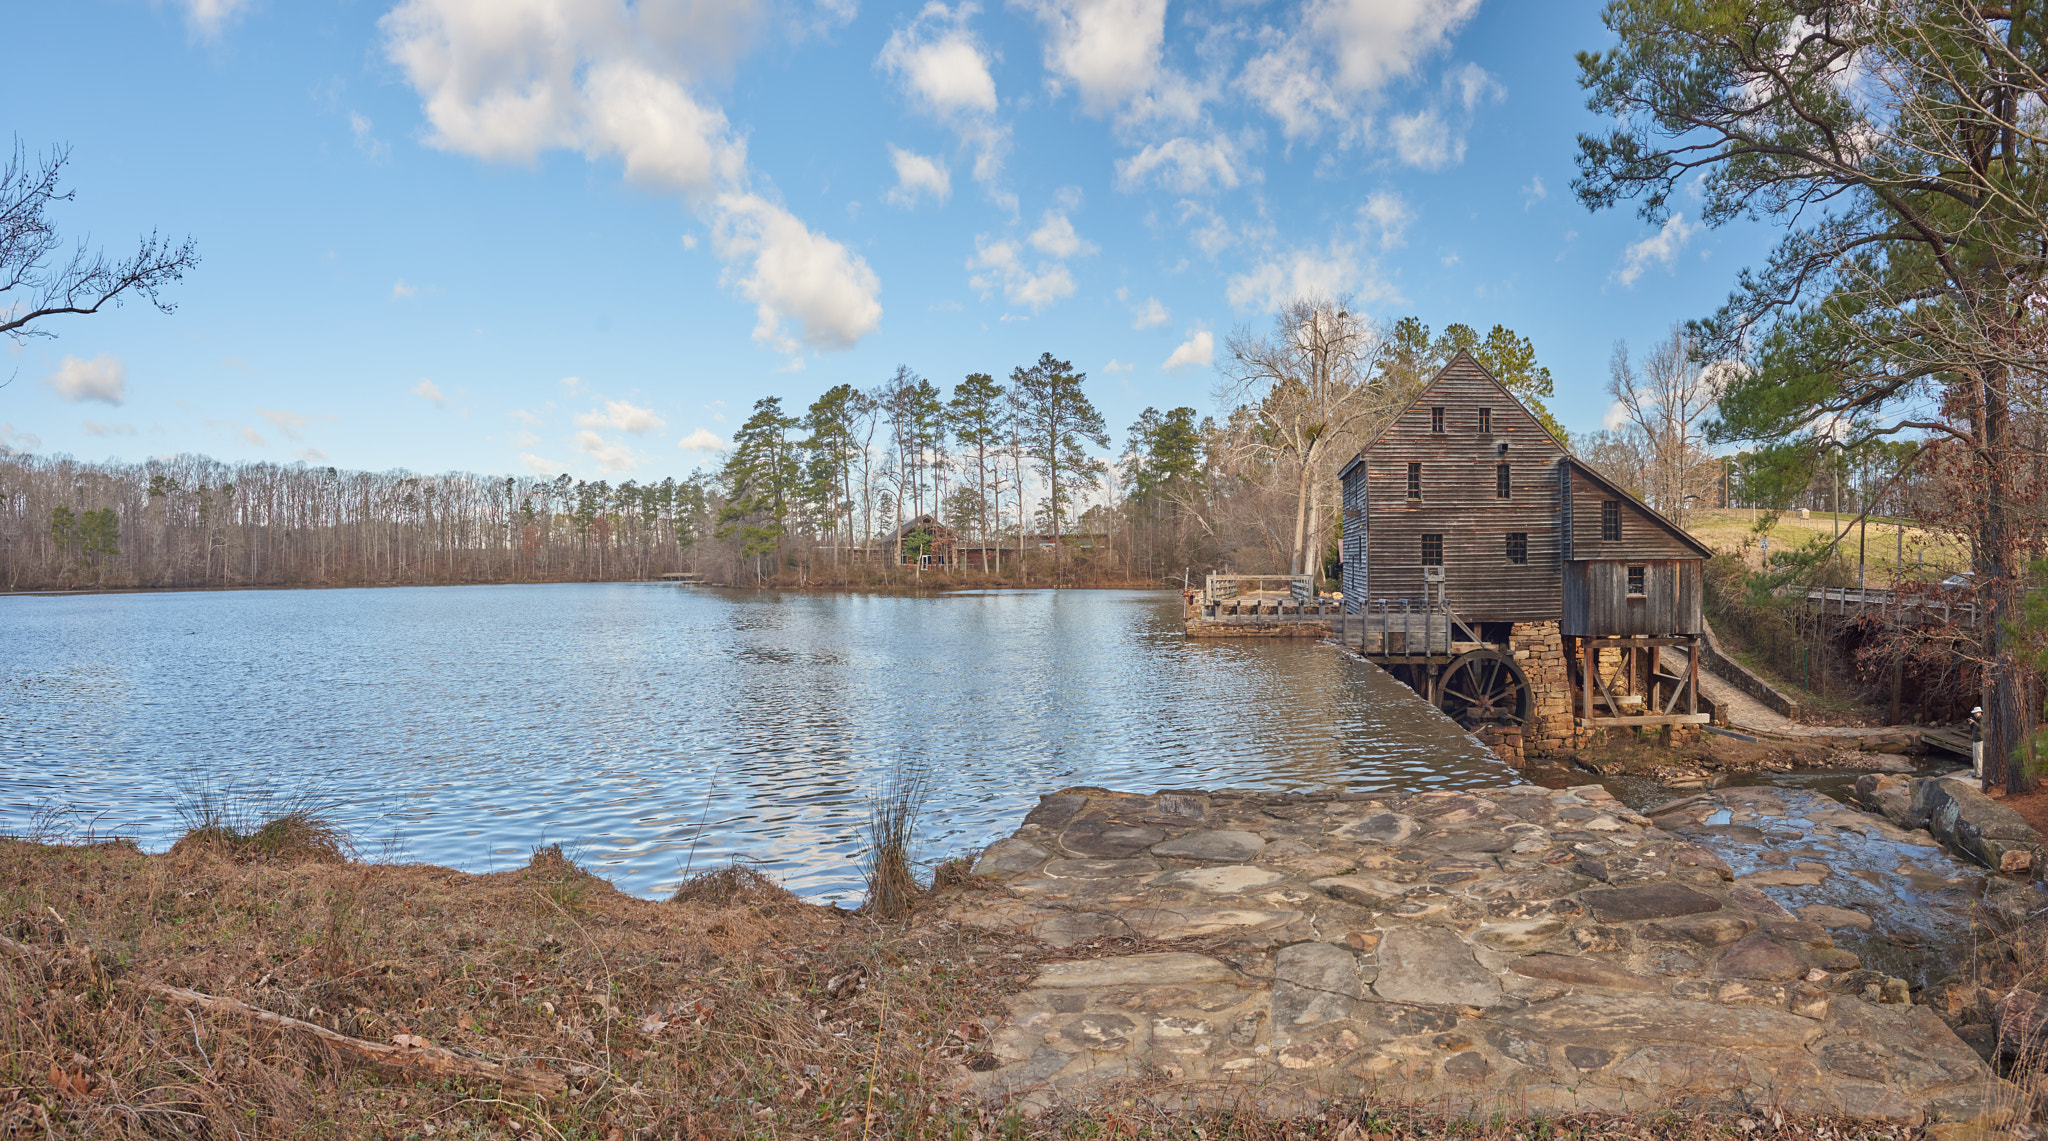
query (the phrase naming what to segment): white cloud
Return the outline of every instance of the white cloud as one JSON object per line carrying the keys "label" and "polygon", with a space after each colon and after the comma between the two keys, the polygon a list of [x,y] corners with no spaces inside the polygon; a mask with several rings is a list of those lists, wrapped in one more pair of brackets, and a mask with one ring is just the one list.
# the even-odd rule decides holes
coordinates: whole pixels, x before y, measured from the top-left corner
{"label": "white cloud", "polygon": [[209,419],[204,421],[205,426],[226,430],[247,444],[258,447],[267,446],[267,441],[255,428],[232,421]]}
{"label": "white cloud", "polygon": [[983,52],[966,26],[968,19],[979,11],[977,5],[967,2],[950,9],[939,1],[926,4],[911,23],[893,33],[877,61],[884,69],[897,75],[908,94],[928,109],[940,115],[963,113],[987,115],[996,112],[998,103],[995,85]]}
{"label": "white cloud", "polygon": [[[1280,124],[1287,139],[1313,138],[1328,124],[1343,129],[1348,137],[1367,137],[1383,91],[1413,78],[1425,61],[1444,50],[1458,30],[1476,13],[1480,0],[1308,0],[1292,27],[1269,27],[1259,38],[1260,48],[1241,71],[1235,84]],[[1426,155],[1462,153],[1463,140],[1439,131],[1433,144],[1430,125],[1445,125],[1440,113],[1422,118],[1408,116],[1406,131],[1410,153]],[[1467,114],[1489,93],[1490,76],[1470,66],[1449,76],[1441,98],[1463,105]]]}
{"label": "white cloud", "polygon": [[1134,371],[1136,366],[1131,363],[1126,363],[1112,358],[1101,370],[1105,374],[1127,373]]}
{"label": "white cloud", "polygon": [[559,382],[569,397],[580,396],[587,388],[586,383],[578,376],[563,377]]}
{"label": "white cloud", "polygon": [[1126,191],[1135,191],[1153,180],[1168,189],[1187,194],[1205,193],[1233,188],[1241,181],[1236,147],[1222,135],[1214,135],[1206,141],[1184,136],[1145,146],[1139,153],[1116,162],[1118,185]]}
{"label": "white cloud", "polygon": [[1148,298],[1144,305],[1134,308],[1134,319],[1131,327],[1136,331],[1165,325],[1170,321],[1170,312],[1157,298]]}
{"label": "white cloud", "polygon": [[520,462],[531,472],[540,476],[552,476],[563,471],[568,465],[559,461],[531,453],[522,453],[519,457]]}
{"label": "white cloud", "polygon": [[507,414],[513,418],[529,425],[540,426],[544,424],[544,420],[539,416],[529,411],[521,409],[516,409]]}
{"label": "white cloud", "polygon": [[590,457],[606,473],[616,473],[630,471],[638,466],[639,460],[630,447],[622,441],[607,440],[596,431],[586,429],[578,432],[572,437],[571,443],[576,450]]}
{"label": "white cloud", "polygon": [[[858,256],[811,230],[786,208],[750,188],[745,145],[720,110],[691,92],[706,76],[732,64],[768,8],[755,0],[687,4],[668,2],[629,6],[621,0],[523,0],[513,4],[477,0],[404,0],[380,20],[386,57],[398,65],[422,100],[432,146],[490,161],[533,164],[545,150],[576,149],[592,160],[616,158],[630,183],[682,197],[712,229],[726,269],[722,279],[757,306],[757,339],[779,351],[849,347],[879,323],[878,280]],[[836,20],[845,18],[844,5],[827,1],[823,9]]]}
{"label": "white cloud", "polygon": [[539,443],[541,439],[537,434],[522,430],[514,434],[511,440],[513,446],[519,448],[529,448]]}
{"label": "white cloud", "polygon": [[891,145],[888,147],[898,183],[886,196],[891,204],[907,208],[915,206],[921,195],[928,195],[942,205],[950,197],[950,174],[943,161]]}
{"label": "white cloud", "polygon": [[588,429],[610,429],[638,435],[661,430],[665,427],[665,420],[652,409],[635,405],[625,400],[607,401],[602,411],[596,409],[575,416],[574,421],[580,427]]}
{"label": "white cloud", "polygon": [[1446,47],[1451,36],[1478,11],[1481,0],[1314,0],[1306,14],[1305,25],[1321,38],[1336,61],[1335,84],[1340,88],[1352,92],[1374,90],[1411,75],[1423,59]]}
{"label": "white cloud", "polygon": [[402,279],[398,279],[393,285],[390,296],[394,300],[409,299],[417,295],[419,291],[418,287],[409,284]]}
{"label": "white cloud", "polygon": [[183,0],[189,26],[196,32],[209,38],[216,36],[242,11],[250,6],[252,0]]}
{"label": "white cloud", "polygon": [[111,435],[133,436],[137,434],[137,428],[132,425],[124,424],[103,424],[87,419],[82,422],[85,430],[90,434],[96,437],[103,437]]}
{"label": "white cloud", "polygon": [[389,157],[389,145],[374,135],[372,120],[352,110],[347,114],[355,146],[374,162],[382,162]]}
{"label": "white cloud", "polygon": [[1063,260],[1095,253],[1099,248],[1080,237],[1067,216],[1052,210],[1046,210],[1041,226],[1030,235],[1029,242],[1034,248],[1049,256]]}
{"label": "white cloud", "polygon": [[1630,418],[1627,408],[1619,401],[1615,401],[1604,414],[1602,422],[1603,429],[1609,431],[1615,431],[1627,424]]}
{"label": "white cloud", "polygon": [[1426,170],[1436,170],[1461,161],[1465,152],[1465,142],[1462,132],[1454,130],[1436,109],[1425,109],[1412,114],[1394,117],[1389,124],[1397,154],[1407,164]]}
{"label": "white cloud", "polygon": [[1028,307],[1035,313],[1075,292],[1076,286],[1069,271],[1063,263],[1051,260],[1041,261],[1035,269],[1024,264],[1021,250],[1016,242],[1005,240],[992,240],[985,234],[976,238],[976,254],[967,261],[967,269],[979,271],[970,276],[969,285],[985,296],[1000,288],[1009,302]]}
{"label": "white cloud", "polygon": [[45,378],[43,383],[54,391],[61,399],[70,402],[96,401],[117,406],[125,402],[125,363],[118,355],[103,354],[88,361],[68,355],[63,358],[57,370]]}
{"label": "white cloud", "polygon": [[1702,226],[1687,222],[1682,212],[1671,216],[1657,233],[1629,245],[1624,252],[1622,264],[1611,276],[1626,288],[1631,288],[1653,262],[1670,268],[1693,236],[1700,232]]}
{"label": "white cloud", "polygon": [[290,440],[301,441],[300,430],[306,426],[310,419],[307,415],[281,410],[272,410],[257,408],[257,415],[270,423],[283,435]]}
{"label": "white cloud", "polygon": [[0,423],[0,452],[24,453],[37,451],[41,445],[40,437],[31,432],[16,429],[13,423]]}
{"label": "white cloud", "polygon": [[[995,83],[989,68],[990,54],[969,29],[969,21],[980,9],[966,0],[952,8],[932,0],[909,22],[891,34],[875,63],[895,78],[913,107],[951,128],[962,144],[974,152],[973,176],[1006,206],[1014,201],[996,187],[1009,143],[1009,129],[996,119],[999,105]],[[906,182],[899,159],[899,183]]]}
{"label": "white cloud", "polygon": [[724,451],[728,445],[717,436],[704,428],[700,427],[677,442],[677,447],[682,450],[708,452]]}
{"label": "white cloud", "polygon": [[[722,257],[734,264],[752,259],[746,271],[730,265],[725,278],[757,306],[756,341],[793,356],[801,344],[824,350],[849,348],[879,326],[882,310],[876,298],[881,284],[865,261],[838,242],[810,230],[789,211],[754,194],[721,195],[714,241]],[[785,328],[785,320],[793,320],[799,328],[793,333]]]}
{"label": "white cloud", "polygon": [[1548,190],[1540,174],[1533,175],[1530,184],[1523,187],[1519,191],[1525,200],[1525,212],[1537,202],[1546,199],[1548,195]]}
{"label": "white cloud", "polygon": [[294,454],[301,460],[308,463],[320,463],[326,461],[329,457],[327,453],[318,448],[309,447],[296,450]]}
{"label": "white cloud", "polygon": [[1162,80],[1161,60],[1167,0],[1026,0],[1020,5],[1032,11],[1045,27],[1044,64],[1056,87],[1069,83],[1079,92],[1084,111],[1100,115],[1144,95]]}
{"label": "white cloud", "polygon": [[1315,296],[1332,297],[1350,293],[1360,305],[1399,298],[1397,289],[1377,276],[1377,265],[1361,257],[1355,246],[1339,241],[1326,248],[1308,247],[1280,251],[1266,256],[1245,273],[1231,276],[1225,294],[1235,308],[1272,311],[1296,297]]}
{"label": "white cloud", "polygon": [[445,408],[447,403],[445,395],[438,385],[430,379],[423,379],[410,389],[411,393],[438,407]]}
{"label": "white cloud", "polygon": [[1193,366],[1207,367],[1213,362],[1214,336],[1209,330],[1195,330],[1188,340],[1176,347],[1161,367],[1167,371]]}
{"label": "white cloud", "polygon": [[1371,195],[1359,211],[1361,229],[1371,228],[1377,232],[1379,247],[1384,250],[1405,246],[1405,229],[1414,218],[1413,212],[1401,196],[1391,191],[1381,190]]}

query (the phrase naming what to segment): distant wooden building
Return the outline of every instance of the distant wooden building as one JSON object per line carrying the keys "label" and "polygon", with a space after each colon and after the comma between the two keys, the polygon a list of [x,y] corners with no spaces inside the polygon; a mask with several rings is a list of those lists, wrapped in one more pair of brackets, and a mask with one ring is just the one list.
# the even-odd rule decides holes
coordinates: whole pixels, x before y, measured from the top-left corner
{"label": "distant wooden building", "polygon": [[885,539],[886,549],[903,566],[948,567],[955,565],[959,540],[956,530],[939,522],[934,515],[923,514],[905,522]]}
{"label": "distant wooden building", "polygon": [[1695,642],[1701,631],[1701,577],[1707,547],[1572,456],[1527,409],[1469,355],[1461,352],[1342,470],[1344,639],[1462,722],[1508,739],[1530,736],[1539,752],[1570,747],[1589,728],[1704,724],[1696,687]]}

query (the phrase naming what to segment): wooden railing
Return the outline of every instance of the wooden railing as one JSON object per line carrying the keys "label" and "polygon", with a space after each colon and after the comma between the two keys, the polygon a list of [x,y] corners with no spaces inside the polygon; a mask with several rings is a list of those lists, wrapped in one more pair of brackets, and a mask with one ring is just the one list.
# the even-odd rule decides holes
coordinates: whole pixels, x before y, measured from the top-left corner
{"label": "wooden railing", "polygon": [[1450,654],[1452,642],[1478,643],[1478,634],[1441,598],[1369,600],[1357,613],[1346,613],[1333,620],[1333,635],[1343,644],[1369,655],[1401,656]]}
{"label": "wooden railing", "polygon": [[1316,599],[1312,575],[1234,575],[1211,574],[1205,577],[1204,601],[1209,603],[1246,598],[1289,598],[1298,603],[1307,603]]}

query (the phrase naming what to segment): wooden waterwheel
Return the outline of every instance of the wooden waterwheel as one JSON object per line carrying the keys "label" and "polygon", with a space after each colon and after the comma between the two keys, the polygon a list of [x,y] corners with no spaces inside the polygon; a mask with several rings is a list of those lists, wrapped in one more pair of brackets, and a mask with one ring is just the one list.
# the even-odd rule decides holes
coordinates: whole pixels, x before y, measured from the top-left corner
{"label": "wooden waterwheel", "polygon": [[1497,650],[1484,649],[1467,652],[1453,660],[1437,678],[1433,704],[1468,730],[1487,725],[1519,727],[1528,724],[1531,708],[1530,686],[1524,673],[1511,657]]}

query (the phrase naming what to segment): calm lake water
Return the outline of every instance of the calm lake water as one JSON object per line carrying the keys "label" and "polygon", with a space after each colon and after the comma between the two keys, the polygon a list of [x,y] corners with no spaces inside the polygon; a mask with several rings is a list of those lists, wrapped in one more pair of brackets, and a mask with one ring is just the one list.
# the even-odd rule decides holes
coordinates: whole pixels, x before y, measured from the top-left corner
{"label": "calm lake water", "polygon": [[1342,788],[1490,786],[1514,775],[1393,679],[1314,640],[1187,640],[1174,592],[976,592],[923,598],[734,592],[639,583],[0,598],[0,829],[19,831],[50,808],[157,849],[176,834],[176,806],[198,787],[331,798],[366,853],[484,871],[522,865],[535,845],[558,842],[627,891],[659,895],[688,869],[752,859],[799,891],[824,898],[858,897],[861,824],[894,765],[927,764],[934,783],[919,853],[926,862],[983,845],[1012,829],[1042,794],[1076,783],[1143,791],[1177,787]]}

